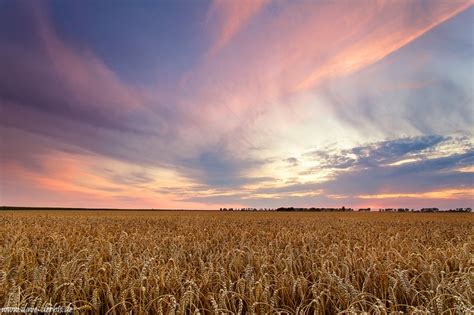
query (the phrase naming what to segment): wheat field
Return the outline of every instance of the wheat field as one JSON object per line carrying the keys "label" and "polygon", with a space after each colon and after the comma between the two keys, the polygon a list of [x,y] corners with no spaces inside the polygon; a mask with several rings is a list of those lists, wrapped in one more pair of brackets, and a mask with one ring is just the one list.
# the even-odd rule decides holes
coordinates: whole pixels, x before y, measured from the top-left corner
{"label": "wheat field", "polygon": [[473,248],[473,216],[469,214],[359,213],[303,213],[247,212],[243,213],[192,211],[181,212],[59,211],[2,211],[0,215],[0,307],[27,307],[72,306],[75,313],[140,314],[258,314],[276,313],[285,314],[348,314],[365,312],[376,314],[410,313],[417,314],[464,314],[473,312],[474,263]]}

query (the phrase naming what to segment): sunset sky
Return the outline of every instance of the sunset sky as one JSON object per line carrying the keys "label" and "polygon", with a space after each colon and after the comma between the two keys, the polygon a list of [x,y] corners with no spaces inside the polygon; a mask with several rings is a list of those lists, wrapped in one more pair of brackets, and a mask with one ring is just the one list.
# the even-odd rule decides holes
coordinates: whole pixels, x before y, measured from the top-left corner
{"label": "sunset sky", "polygon": [[31,206],[212,209],[227,207],[323,206],[441,208],[473,206],[474,193],[473,100],[474,75],[474,8],[471,1],[444,0],[394,1],[314,0],[306,1],[232,0],[212,1],[0,1],[0,205]]}

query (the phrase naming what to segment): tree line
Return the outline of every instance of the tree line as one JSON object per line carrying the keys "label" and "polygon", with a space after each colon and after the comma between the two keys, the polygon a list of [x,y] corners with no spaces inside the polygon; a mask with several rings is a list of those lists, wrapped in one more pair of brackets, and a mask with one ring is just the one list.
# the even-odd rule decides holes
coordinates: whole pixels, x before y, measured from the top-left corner
{"label": "tree line", "polygon": [[[299,212],[348,212],[357,211],[352,208],[347,208],[344,206],[339,208],[315,207],[306,208],[298,207],[290,207],[268,208],[235,208],[220,208],[220,211],[266,211]],[[472,208],[466,207],[468,208],[454,208],[441,210],[438,208],[424,208],[417,210],[418,209],[400,208],[381,208],[377,209],[365,208],[360,208],[356,210],[359,212],[368,212],[372,211],[385,212],[472,212]]]}

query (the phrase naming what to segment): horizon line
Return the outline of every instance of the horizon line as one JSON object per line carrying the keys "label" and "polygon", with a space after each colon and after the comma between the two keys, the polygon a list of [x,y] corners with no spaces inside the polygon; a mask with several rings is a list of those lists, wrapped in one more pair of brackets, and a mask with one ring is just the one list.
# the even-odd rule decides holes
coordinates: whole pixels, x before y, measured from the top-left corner
{"label": "horizon line", "polygon": [[[380,212],[377,210],[388,210],[386,209],[395,210],[401,209],[412,210],[406,212],[413,212],[413,210],[430,209],[437,208],[440,212],[461,209],[469,209],[472,207],[464,207],[446,208],[429,207],[417,208],[395,207],[378,208],[366,207],[362,208],[342,207],[289,207],[263,208],[257,208],[253,207],[241,208],[230,208],[210,209],[175,208],[119,208],[97,207],[93,207],[89,208],[85,207],[57,207],[37,206],[39,207],[31,206],[0,206],[0,211],[5,210],[53,210],[57,211],[62,210],[95,211],[173,211],[207,211],[230,212],[239,212],[237,211],[246,212],[266,212],[273,211],[278,212],[277,209],[284,208],[288,209],[293,208],[295,212],[304,212],[298,209],[323,209],[323,210],[319,212],[324,212],[324,209],[342,209],[343,208],[353,210],[348,212]],[[319,211],[306,211],[309,212],[317,212]],[[242,209],[252,209],[250,210],[240,210]],[[361,210],[367,210],[365,211],[359,211]],[[291,212],[290,210],[285,212]]]}

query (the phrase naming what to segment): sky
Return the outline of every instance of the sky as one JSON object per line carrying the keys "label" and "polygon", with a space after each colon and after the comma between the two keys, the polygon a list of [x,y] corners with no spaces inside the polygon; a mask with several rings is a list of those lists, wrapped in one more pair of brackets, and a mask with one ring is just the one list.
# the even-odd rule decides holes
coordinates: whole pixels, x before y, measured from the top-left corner
{"label": "sky", "polygon": [[17,1],[0,1],[0,205],[129,208],[217,209],[221,207],[372,207],[445,208],[474,206],[473,90],[474,50],[474,2],[453,0],[359,0],[320,0],[110,1]]}

